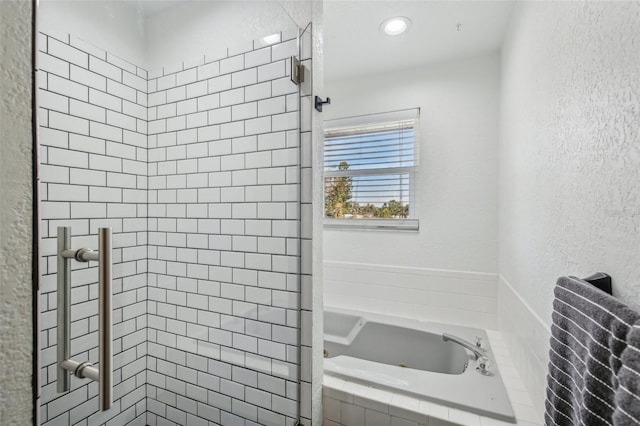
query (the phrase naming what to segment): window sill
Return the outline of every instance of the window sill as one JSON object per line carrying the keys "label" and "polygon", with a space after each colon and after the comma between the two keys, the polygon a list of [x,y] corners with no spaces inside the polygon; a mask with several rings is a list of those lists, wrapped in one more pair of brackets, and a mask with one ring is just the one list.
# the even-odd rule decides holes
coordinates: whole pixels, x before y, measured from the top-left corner
{"label": "window sill", "polygon": [[360,230],[383,231],[419,231],[419,220],[415,219],[395,220],[397,219],[324,219],[323,224],[324,229],[329,229],[336,230],[340,229],[349,230]]}

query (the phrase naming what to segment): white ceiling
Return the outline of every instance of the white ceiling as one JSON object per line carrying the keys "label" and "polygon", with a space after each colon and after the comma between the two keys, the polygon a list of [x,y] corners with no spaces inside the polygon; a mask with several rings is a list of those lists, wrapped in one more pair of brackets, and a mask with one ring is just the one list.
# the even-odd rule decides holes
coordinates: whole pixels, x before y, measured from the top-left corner
{"label": "white ceiling", "polygon": [[[421,0],[407,1],[385,0],[324,0],[324,58],[325,80],[329,81],[416,67],[430,63],[496,51],[501,45],[513,4],[512,0],[494,1],[473,0],[461,1],[435,1]],[[378,31],[381,22],[392,16],[405,16],[411,19],[412,25],[406,33],[393,38]]]}

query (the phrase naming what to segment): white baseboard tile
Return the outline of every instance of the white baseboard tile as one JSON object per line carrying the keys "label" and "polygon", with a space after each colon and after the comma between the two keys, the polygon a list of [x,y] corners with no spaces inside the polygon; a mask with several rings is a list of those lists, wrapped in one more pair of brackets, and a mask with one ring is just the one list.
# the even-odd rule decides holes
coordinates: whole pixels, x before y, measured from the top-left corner
{"label": "white baseboard tile", "polygon": [[529,306],[517,293],[504,277],[500,276],[498,282],[498,324],[507,345],[513,361],[531,398],[536,411],[542,416],[544,412],[544,406],[550,332],[550,328]]}
{"label": "white baseboard tile", "polygon": [[430,321],[443,322],[459,325],[489,329],[497,329],[497,274],[394,266],[344,262],[324,261],[324,303],[329,306],[353,309]]}

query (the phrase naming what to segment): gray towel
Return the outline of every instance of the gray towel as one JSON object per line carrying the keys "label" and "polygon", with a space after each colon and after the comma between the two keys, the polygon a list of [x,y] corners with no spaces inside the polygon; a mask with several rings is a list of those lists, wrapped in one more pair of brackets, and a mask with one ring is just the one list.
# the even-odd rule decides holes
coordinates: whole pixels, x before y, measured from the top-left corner
{"label": "gray towel", "polygon": [[554,291],[555,299],[553,303],[552,328],[549,369],[547,379],[547,398],[545,404],[545,421],[547,425],[585,425],[589,426],[613,424],[613,415],[615,407],[615,394],[618,387],[617,375],[622,366],[621,355],[626,346],[626,339],[632,325],[640,320],[640,315],[615,298],[579,279],[571,277],[563,277],[558,280]]}
{"label": "gray towel", "polygon": [[640,424],[640,322],[637,322],[627,336],[627,345],[622,354],[622,367],[618,375],[619,386],[615,396],[616,408],[613,417],[614,425],[636,425]]}

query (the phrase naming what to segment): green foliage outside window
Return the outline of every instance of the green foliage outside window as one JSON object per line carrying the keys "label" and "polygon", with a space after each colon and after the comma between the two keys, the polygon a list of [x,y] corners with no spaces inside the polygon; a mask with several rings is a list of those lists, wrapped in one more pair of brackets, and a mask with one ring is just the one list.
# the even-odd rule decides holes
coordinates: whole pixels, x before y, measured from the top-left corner
{"label": "green foliage outside window", "polygon": [[[405,219],[409,217],[409,205],[400,202],[396,200],[390,200],[384,203],[380,206],[376,206],[370,203],[366,204],[361,204],[352,200],[352,194],[353,184],[351,176],[335,176],[325,178],[325,216],[329,218],[350,218],[354,219],[369,218],[394,219]],[[337,170],[349,170],[349,164],[345,161],[341,161]]]}

